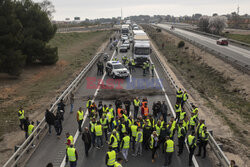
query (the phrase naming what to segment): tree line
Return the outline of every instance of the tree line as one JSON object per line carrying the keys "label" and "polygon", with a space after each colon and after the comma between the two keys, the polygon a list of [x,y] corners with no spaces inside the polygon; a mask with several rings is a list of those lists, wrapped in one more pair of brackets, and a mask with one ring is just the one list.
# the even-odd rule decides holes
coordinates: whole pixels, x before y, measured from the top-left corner
{"label": "tree line", "polygon": [[56,25],[52,24],[50,19],[52,10],[50,8],[54,6],[48,1],[46,0],[42,3],[34,3],[33,1],[29,0],[11,1],[13,0],[1,0],[0,3],[0,70],[1,73],[7,73],[11,75],[21,75],[22,70],[25,66],[38,63],[48,65],[57,63],[58,57],[58,52],[57,47],[52,47],[47,44],[54,36],[57,29]]}

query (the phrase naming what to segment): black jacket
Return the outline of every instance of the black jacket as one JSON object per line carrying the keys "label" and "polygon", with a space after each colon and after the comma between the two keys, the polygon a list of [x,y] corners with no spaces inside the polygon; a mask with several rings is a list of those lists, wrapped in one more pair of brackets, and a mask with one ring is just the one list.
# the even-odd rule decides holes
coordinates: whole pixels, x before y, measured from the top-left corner
{"label": "black jacket", "polygon": [[45,118],[46,122],[50,125],[54,125],[55,117],[55,116],[52,112],[46,111],[45,116]]}
{"label": "black jacket", "polygon": [[91,144],[91,136],[89,132],[84,132],[82,135],[82,140],[83,140],[85,144]]}

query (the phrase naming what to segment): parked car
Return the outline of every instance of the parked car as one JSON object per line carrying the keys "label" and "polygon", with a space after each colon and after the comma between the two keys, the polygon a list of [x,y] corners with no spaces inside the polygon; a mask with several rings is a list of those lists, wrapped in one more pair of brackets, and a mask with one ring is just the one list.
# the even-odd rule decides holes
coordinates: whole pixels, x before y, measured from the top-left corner
{"label": "parked car", "polygon": [[127,35],[122,35],[121,38],[122,41],[124,42],[124,41],[129,39]]}
{"label": "parked car", "polygon": [[118,61],[108,61],[106,64],[106,71],[109,76],[112,76],[113,79],[118,78],[116,77],[121,78],[127,78],[129,76],[129,72],[127,68],[122,65],[123,64]]}
{"label": "parked car", "polygon": [[217,40],[217,44],[220,45],[226,45],[227,47],[228,43],[228,39],[224,38],[219,38],[221,39]]}

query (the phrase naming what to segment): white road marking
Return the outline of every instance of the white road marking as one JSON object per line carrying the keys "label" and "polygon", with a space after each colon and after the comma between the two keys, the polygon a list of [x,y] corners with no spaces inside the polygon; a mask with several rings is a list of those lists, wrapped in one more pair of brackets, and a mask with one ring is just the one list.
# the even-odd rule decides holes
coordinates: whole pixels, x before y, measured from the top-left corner
{"label": "white road marking", "polygon": [[[98,94],[100,87],[103,82],[104,79],[106,75],[106,71],[105,71],[99,84],[94,94],[94,96],[92,100],[92,103],[95,99],[97,94]],[[80,133],[78,129],[77,130],[74,136],[74,142],[75,144],[78,138]],[[83,121],[81,126],[82,128],[86,120],[88,114],[88,110],[86,110]],[[66,155],[65,155],[61,164],[60,167],[65,167],[66,163]],[[110,60],[112,60],[116,52],[116,51],[115,49]],[[118,46],[120,42],[119,40],[118,44]]]}
{"label": "white road marking", "polygon": [[[169,105],[171,111],[174,117],[176,117],[176,114],[175,113],[172,105],[167,94],[166,93],[164,88],[160,79],[157,70],[156,72],[156,68],[154,68],[155,73],[158,79],[163,92],[164,92],[165,98],[166,98]],[[199,166],[195,157],[194,155],[192,158],[193,163],[195,167],[199,167]],[[152,61],[150,57],[149,59],[152,65]],[[188,151],[189,151],[188,147],[186,142],[185,141]]]}

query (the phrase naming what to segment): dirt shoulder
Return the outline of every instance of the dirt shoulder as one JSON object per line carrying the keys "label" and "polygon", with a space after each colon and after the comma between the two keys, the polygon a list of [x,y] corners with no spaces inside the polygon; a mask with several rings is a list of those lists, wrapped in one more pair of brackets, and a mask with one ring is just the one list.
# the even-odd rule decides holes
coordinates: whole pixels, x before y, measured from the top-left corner
{"label": "dirt shoulder", "polygon": [[[250,76],[237,70],[230,65],[210,54],[198,48],[187,42],[185,42],[185,48],[179,49],[176,47],[181,40],[173,35],[166,32],[158,33],[155,30],[145,26],[144,28],[150,36],[159,55],[161,60],[169,71],[171,71],[171,75],[179,86],[187,90],[190,96],[189,100],[198,106],[199,106],[199,117],[206,120],[206,124],[210,130],[212,128],[216,139],[219,143],[223,143],[223,149],[229,159],[234,159],[239,166],[247,166],[250,162],[248,155],[250,155],[249,150],[250,136],[248,130],[250,127],[249,122],[249,116],[248,114],[250,105],[249,101],[250,91]],[[162,43],[164,43],[164,47],[162,49]],[[238,106],[242,104],[242,109]]]}
{"label": "dirt shoulder", "polygon": [[13,152],[14,146],[22,143],[25,139],[24,132],[20,130],[17,114],[18,107],[21,105],[25,108],[25,116],[29,116],[29,119],[34,121],[41,120],[44,116],[44,111],[54,102],[56,98],[88,63],[96,53],[100,51],[105,47],[112,32],[110,31],[99,31],[95,32],[77,33],[56,34],[55,38],[49,44],[53,46],[58,46],[59,56],[59,61],[53,66],[41,66],[27,67],[23,72],[20,78],[12,78],[7,75],[3,74],[0,75],[0,81],[1,92],[0,99],[5,99],[0,102],[0,123],[1,127],[0,136],[0,164],[3,164]]}

